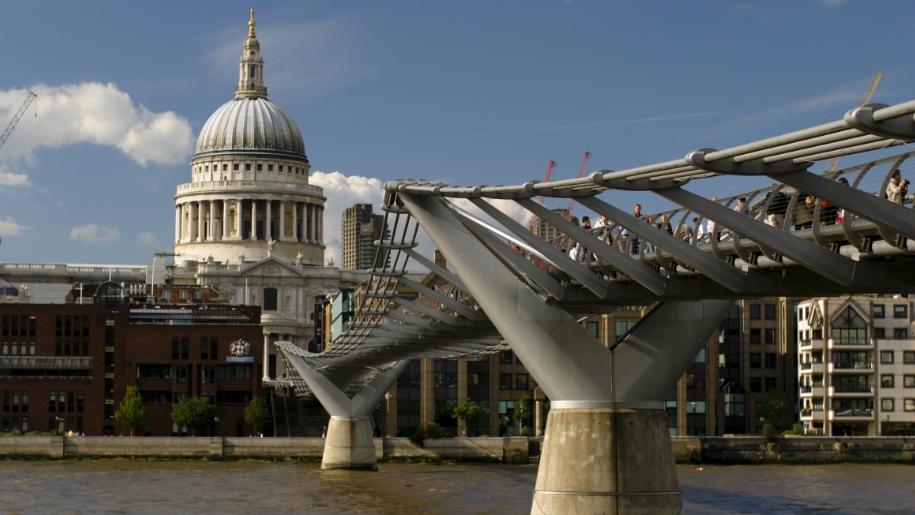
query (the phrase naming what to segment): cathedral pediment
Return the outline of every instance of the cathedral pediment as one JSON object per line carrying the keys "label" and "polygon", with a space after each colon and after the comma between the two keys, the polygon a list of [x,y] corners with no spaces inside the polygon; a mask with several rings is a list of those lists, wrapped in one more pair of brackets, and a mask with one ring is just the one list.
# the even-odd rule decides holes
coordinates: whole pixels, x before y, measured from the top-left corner
{"label": "cathedral pediment", "polygon": [[259,261],[242,266],[239,271],[239,275],[249,277],[303,277],[306,275],[302,269],[297,268],[274,257],[270,256]]}

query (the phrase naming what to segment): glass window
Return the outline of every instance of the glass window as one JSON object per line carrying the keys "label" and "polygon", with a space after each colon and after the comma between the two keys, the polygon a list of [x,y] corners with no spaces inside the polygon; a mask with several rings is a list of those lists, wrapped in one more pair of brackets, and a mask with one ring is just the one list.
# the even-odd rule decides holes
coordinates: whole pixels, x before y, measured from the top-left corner
{"label": "glass window", "polygon": [[765,318],[768,319],[772,320],[776,319],[776,305],[772,304],[766,304],[765,307]]}
{"label": "glass window", "polygon": [[904,356],[904,364],[915,364],[915,351],[905,351],[903,352]]}
{"label": "glass window", "polygon": [[890,398],[881,399],[881,410],[885,412],[890,412],[894,411],[894,399]]}
{"label": "glass window", "polygon": [[851,306],[847,306],[838,317],[834,320],[832,325],[835,344],[840,345],[862,345],[866,344],[866,322]]}
{"label": "glass window", "polygon": [[776,329],[765,329],[765,344],[775,344],[777,339],[777,334]]}
{"label": "glass window", "polygon": [[894,363],[894,358],[893,351],[881,351],[880,356],[881,354],[881,363],[884,364],[890,364]]}
{"label": "glass window", "polygon": [[879,328],[875,327],[874,330],[874,338],[879,339],[885,339],[886,335],[885,328]]}
{"label": "glass window", "polygon": [[188,292],[187,290],[183,290],[179,292],[179,298],[182,299],[187,299],[188,297]]}
{"label": "glass window", "polygon": [[759,353],[750,353],[750,368],[761,368],[762,355]]}
{"label": "glass window", "polygon": [[766,392],[772,391],[777,389],[777,378],[771,377],[767,377],[769,378],[765,378],[765,388]]}
{"label": "glass window", "polygon": [[908,337],[907,332],[907,328],[902,327],[904,328],[894,328],[894,339],[905,339]]}
{"label": "glass window", "polygon": [[881,375],[881,388],[894,388],[894,375],[890,374]]}
{"label": "glass window", "polygon": [[202,375],[201,382],[204,384],[211,384],[216,382],[216,366],[212,365],[203,365],[202,368]]}
{"label": "glass window", "polygon": [[762,329],[750,329],[750,344],[758,344],[762,343]]}
{"label": "glass window", "polygon": [[880,319],[885,318],[885,306],[882,304],[874,304],[873,307],[873,318],[878,318]]}
{"label": "glass window", "polygon": [[512,362],[512,357],[513,355],[511,350],[507,350],[509,351],[501,351],[499,357],[500,355],[500,363],[505,364],[511,364]]}
{"label": "glass window", "polygon": [[598,322],[587,322],[587,330],[593,337],[598,338],[599,336],[599,326]]}
{"label": "glass window", "polygon": [[761,305],[757,304],[751,304],[749,307],[750,315],[750,319],[757,320],[761,318]]}
{"label": "glass window", "polygon": [[516,389],[521,390],[529,390],[529,374],[517,374],[516,379]]}
{"label": "glass window", "polygon": [[753,393],[762,393],[762,383],[761,378],[755,377],[750,378],[750,391]]}
{"label": "glass window", "polygon": [[500,390],[512,390],[512,374],[500,374]]}
{"label": "glass window", "polygon": [[174,383],[187,383],[188,377],[188,365],[175,365]]}
{"label": "glass window", "polygon": [[697,355],[694,360],[694,362],[698,363],[702,363],[706,362],[706,351],[705,349],[701,349]]}
{"label": "glass window", "polygon": [[907,318],[907,305],[894,305],[894,318]]}
{"label": "glass window", "polygon": [[277,288],[265,288],[263,295],[263,311],[277,311],[278,302],[277,301]]}
{"label": "glass window", "polygon": [[766,353],[765,358],[765,367],[768,368],[773,368],[773,369],[777,367],[777,355],[774,353]]}
{"label": "glass window", "polygon": [[915,375],[905,375],[904,378],[904,387],[907,388],[915,388]]}
{"label": "glass window", "polygon": [[908,412],[915,411],[915,399],[905,399],[904,402],[904,410]]}

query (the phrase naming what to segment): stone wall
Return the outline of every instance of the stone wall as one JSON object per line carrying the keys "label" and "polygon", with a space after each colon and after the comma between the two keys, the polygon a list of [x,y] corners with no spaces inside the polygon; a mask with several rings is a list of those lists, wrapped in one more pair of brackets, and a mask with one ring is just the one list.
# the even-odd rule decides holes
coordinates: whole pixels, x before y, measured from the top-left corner
{"label": "stone wall", "polygon": [[731,437],[672,437],[674,454],[678,462],[715,463],[825,463],[848,462],[915,462],[915,437],[835,437],[813,436],[781,436],[770,442],[761,436],[735,436]]}

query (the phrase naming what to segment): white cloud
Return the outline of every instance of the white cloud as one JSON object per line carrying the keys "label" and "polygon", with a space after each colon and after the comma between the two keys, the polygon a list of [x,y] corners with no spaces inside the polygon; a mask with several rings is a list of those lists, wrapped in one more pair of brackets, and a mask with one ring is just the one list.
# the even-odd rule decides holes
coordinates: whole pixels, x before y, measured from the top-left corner
{"label": "white cloud", "polygon": [[[31,90],[38,95],[3,148],[5,159],[23,158],[34,161],[34,151],[40,147],[54,148],[77,143],[88,143],[119,148],[127,157],[144,166],[149,163],[178,164],[186,162],[195,144],[193,132],[187,120],[170,111],[155,113],[132,100],[130,95],[118,89],[117,85],[88,82],[59,86],[36,85],[31,88],[0,91],[0,119],[11,119]],[[7,173],[13,177],[21,186],[28,183],[27,176]],[[0,185],[4,181],[0,172]]]}
{"label": "white cloud", "polygon": [[830,7],[837,7],[842,5],[846,3],[850,0],[820,0],[820,3],[825,6]]}
{"label": "white cloud", "polygon": [[71,240],[78,240],[84,243],[112,243],[118,241],[120,237],[119,231],[115,228],[105,226],[101,227],[95,224],[90,224],[80,227],[74,227],[70,232]]}
{"label": "white cloud", "polygon": [[7,216],[5,220],[0,220],[0,236],[15,236],[21,234],[26,227],[19,224],[14,221],[11,217]]}
{"label": "white cloud", "polygon": [[5,170],[0,167],[0,188],[6,187],[27,186],[31,185],[27,175],[23,174],[13,173]]}
{"label": "white cloud", "polygon": [[325,255],[325,261],[332,257],[336,266],[340,266],[340,241],[342,225],[342,214],[345,209],[357,203],[368,203],[373,205],[377,213],[382,213],[380,209],[383,198],[382,182],[378,179],[356,176],[347,176],[339,172],[324,173],[320,172],[312,172],[309,180],[311,184],[324,188],[324,194],[327,198],[324,211],[324,242],[326,246]]}
{"label": "white cloud", "polygon": [[137,235],[135,239],[135,244],[139,246],[149,247],[153,247],[158,244],[157,238],[153,233],[149,232],[142,232]]}
{"label": "white cloud", "polygon": [[[360,24],[355,15],[345,15],[327,19],[301,23],[271,22],[271,13],[258,17],[258,38],[265,61],[265,83],[269,91],[294,91],[297,95],[318,96],[356,81],[372,72],[372,67],[358,58]],[[242,52],[246,30],[244,25],[238,24],[215,35],[215,49],[208,55],[208,62],[220,76],[237,79],[237,65]]]}

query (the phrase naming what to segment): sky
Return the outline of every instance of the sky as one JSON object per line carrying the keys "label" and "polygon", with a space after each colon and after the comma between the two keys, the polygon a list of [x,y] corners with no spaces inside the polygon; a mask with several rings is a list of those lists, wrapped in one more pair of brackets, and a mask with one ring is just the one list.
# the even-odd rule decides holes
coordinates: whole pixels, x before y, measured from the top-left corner
{"label": "sky", "polygon": [[[189,164],[199,130],[215,109],[232,98],[250,9],[254,7],[270,99],[291,115],[301,130],[312,167],[311,183],[325,187],[327,256],[338,260],[340,213],[355,201],[380,204],[382,183],[399,178],[423,178],[461,185],[521,183],[543,177],[550,159],[557,161],[553,179],[574,178],[585,151],[593,153],[585,171],[617,170],[679,158],[698,148],[723,148],[835,120],[855,106],[875,73],[884,74],[872,101],[892,104],[915,99],[915,5],[906,0],[770,0],[667,2],[654,1],[540,0],[486,2],[366,1],[50,2],[0,2],[0,128],[5,127],[31,90],[39,95],[0,152],[0,261],[149,264],[155,251],[171,250],[174,236],[174,196],[177,185],[191,181]],[[757,186],[745,179],[721,178],[689,185],[708,196],[735,193]],[[638,199],[649,213],[667,206],[655,197],[607,192],[602,198],[627,208]]]}

